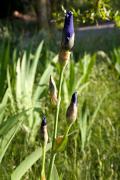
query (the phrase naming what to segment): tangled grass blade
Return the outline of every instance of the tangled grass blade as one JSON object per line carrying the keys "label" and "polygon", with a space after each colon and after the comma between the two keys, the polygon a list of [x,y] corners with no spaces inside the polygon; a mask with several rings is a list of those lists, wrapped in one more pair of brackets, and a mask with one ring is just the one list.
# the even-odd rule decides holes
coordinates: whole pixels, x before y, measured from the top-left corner
{"label": "tangled grass blade", "polygon": [[[40,148],[38,148],[33,152],[24,159],[26,160],[23,160],[20,164],[14,171],[11,175],[11,180],[20,180],[25,173],[30,169],[35,162],[41,158],[42,154],[42,148],[38,147]],[[50,143],[48,144],[47,144],[46,148],[46,152],[50,150],[52,146],[52,144]]]}

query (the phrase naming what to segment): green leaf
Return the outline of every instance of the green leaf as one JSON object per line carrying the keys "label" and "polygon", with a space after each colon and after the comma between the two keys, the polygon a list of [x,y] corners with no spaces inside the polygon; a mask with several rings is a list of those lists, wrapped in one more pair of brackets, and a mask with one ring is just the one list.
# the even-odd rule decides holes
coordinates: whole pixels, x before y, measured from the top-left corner
{"label": "green leaf", "polygon": [[89,76],[92,70],[95,63],[96,57],[95,53],[92,57],[88,54],[85,54],[83,58],[80,63],[82,62],[81,66],[82,64],[83,73],[82,77],[78,80],[78,82],[76,86],[76,89],[79,89],[80,85],[86,82],[87,81],[88,81]]}
{"label": "green leaf", "polygon": [[[39,85],[35,91],[34,96],[35,101],[38,100],[38,99],[44,90],[45,88],[45,86],[40,86],[48,82],[50,75],[52,72],[54,68],[50,63],[47,68],[45,70],[40,79],[39,84]],[[55,56],[55,57],[52,62],[55,62],[53,63],[57,62],[58,58],[58,56]]]}
{"label": "green leaf", "polygon": [[[69,103],[69,94],[68,89],[67,82],[66,78],[63,82],[63,90],[64,94],[63,92],[64,100],[65,103],[67,107]],[[65,108],[67,108],[66,106]]]}
{"label": "green leaf", "polygon": [[69,96],[70,94],[70,97],[73,92],[75,83],[75,64],[72,60],[70,63],[70,69],[69,82]]}
{"label": "green leaf", "polygon": [[[22,112],[14,116],[8,117],[10,118],[4,119],[6,120],[2,122],[0,126],[0,161],[1,163],[3,156],[4,158],[5,153],[11,142],[14,137],[21,126],[21,125],[24,120],[25,119],[21,116],[25,115],[25,111]],[[19,119],[22,117],[22,120]]]}
{"label": "green leaf", "polygon": [[56,141],[54,149],[55,153],[58,152],[60,152],[64,150],[67,144],[68,140],[68,138],[69,134],[68,134],[73,124],[72,122],[71,124],[67,125],[66,130],[64,136],[58,136],[56,139]]}
{"label": "green leaf", "polygon": [[64,135],[66,136],[63,136],[63,138],[60,144],[56,144],[55,147],[54,152],[57,153],[55,152],[60,152],[64,151],[65,148],[67,144],[68,139],[68,135]]}
{"label": "green leaf", "polygon": [[5,93],[1,103],[0,106],[0,126],[4,118],[6,105],[8,100],[8,93],[9,95],[8,88]]}
{"label": "green leaf", "polygon": [[21,82],[21,76],[20,63],[20,59],[18,59],[16,70],[17,73],[16,78],[16,96],[17,100],[21,98],[22,94],[22,90],[21,87],[22,89]]}
{"label": "green leaf", "polygon": [[9,63],[10,58],[9,60],[10,56],[10,48],[9,41],[4,41],[2,47],[0,49],[0,102],[1,100],[1,99],[3,96],[6,89],[7,84],[6,83],[6,78],[7,66]]}
{"label": "green leaf", "polygon": [[32,64],[29,74],[29,87],[31,90],[32,91],[34,83],[36,71],[38,62],[42,49],[43,45],[43,40],[38,47],[36,52],[35,57]]}
{"label": "green leaf", "polygon": [[86,100],[83,104],[82,109],[80,115],[79,125],[81,136],[81,142],[82,140],[81,148],[83,152],[84,150],[85,144],[87,139],[87,135],[89,134],[87,134],[88,126],[87,128],[88,124],[87,123],[89,122],[87,122],[89,114],[86,104]]}
{"label": "green leaf", "polygon": [[1,138],[0,147],[0,164],[2,160],[5,154],[5,153],[11,142],[18,130],[20,126],[21,125],[16,124],[18,125],[14,126],[12,129],[11,128],[5,136],[4,134],[4,138]]}
{"label": "green leaf", "polygon": [[[0,138],[2,135],[2,137],[7,134],[10,129],[14,127],[14,126],[20,122],[20,119],[21,117],[26,115],[26,112],[29,110],[25,110],[13,116],[8,117],[6,120],[1,123],[0,128]],[[24,119],[23,117],[22,119]]]}
{"label": "green leaf", "polygon": [[120,64],[118,63],[116,63],[115,66],[115,68],[120,75]]}
{"label": "green leaf", "polygon": [[[26,160],[23,160],[20,164],[14,171],[11,175],[11,180],[20,180],[21,177],[22,179],[22,177],[32,166],[35,162],[41,158],[42,154],[42,148],[38,147],[40,148],[38,148],[33,152],[24,159]],[[52,146],[52,145],[50,142],[48,145],[47,143],[46,151],[50,150]]]}
{"label": "green leaf", "polygon": [[51,177],[52,180],[60,180],[57,169],[55,165],[56,164],[54,164],[52,172]]}
{"label": "green leaf", "polygon": [[97,115],[103,103],[103,102],[105,99],[109,94],[108,92],[106,93],[104,93],[106,94],[102,97],[95,110],[90,121],[90,123],[88,128],[89,132],[94,123]]}

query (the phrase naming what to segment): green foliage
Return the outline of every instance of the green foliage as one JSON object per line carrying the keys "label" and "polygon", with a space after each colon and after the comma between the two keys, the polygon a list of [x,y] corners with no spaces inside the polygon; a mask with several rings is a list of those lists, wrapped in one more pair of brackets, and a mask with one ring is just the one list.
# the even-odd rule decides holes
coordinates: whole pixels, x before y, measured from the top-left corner
{"label": "green foliage", "polygon": [[[96,56],[95,54],[91,56],[89,54],[85,54],[79,61],[78,63],[75,63],[72,59],[69,65],[69,68],[67,72],[66,71],[66,76],[65,78],[63,87],[64,91],[63,95],[64,95],[65,102],[67,105],[71,96],[75,89],[79,94],[84,90],[84,87],[85,89],[88,85],[88,83],[89,77],[92,71],[96,60]],[[78,77],[79,74],[79,79]],[[77,75],[77,79],[76,77]]]}
{"label": "green foliage", "polygon": [[61,21],[63,14],[63,13],[65,10],[66,9],[71,9],[74,15],[75,23],[77,26],[95,24],[103,23],[109,21],[113,21],[117,10],[119,11],[118,4],[119,4],[118,1],[120,0],[116,0],[116,3],[111,0],[96,0],[92,1],[86,0],[80,1],[82,2],[76,1],[75,0],[71,2],[69,1],[68,0],[66,4],[62,3],[61,9],[63,12],[60,11],[60,7],[59,9],[56,3],[56,9],[53,10],[52,13],[53,18],[55,18],[58,23],[58,26]]}
{"label": "green foliage", "polygon": [[98,104],[91,117],[90,116],[88,106],[87,108],[86,102],[84,102],[81,110],[80,115],[79,125],[81,136],[81,149],[83,152],[84,154],[84,149],[86,144],[89,143],[90,139],[91,133],[92,128],[95,122],[96,117],[101,107],[103,102],[108,95],[108,92],[107,95],[106,93]]}
{"label": "green foliage", "polygon": [[7,75],[6,73],[8,64],[10,63],[10,46],[9,41],[5,40],[7,41],[4,41],[0,47],[0,101],[2,100],[2,96],[3,97],[7,87],[6,80],[6,75]]}
{"label": "green foliage", "polygon": [[117,11],[114,16],[115,23],[117,27],[120,27],[120,12],[118,11]]}
{"label": "green foliage", "polygon": [[[16,65],[16,61],[13,69],[15,72],[11,71],[11,75],[10,73],[11,67],[7,62],[6,65],[6,69],[8,69],[4,75],[2,80],[6,81],[7,80],[3,78],[7,78],[8,82],[8,88],[3,99],[1,104],[1,108],[3,108],[1,115],[0,130],[1,142],[0,140],[1,145],[0,154],[0,159],[1,161],[10,143],[19,129],[23,126],[26,127],[26,133],[30,134],[30,141],[34,141],[35,137],[37,131],[36,128],[39,123],[39,114],[34,110],[39,107],[41,107],[37,105],[39,98],[43,92],[45,88],[45,86],[41,86],[42,84],[47,82],[48,80],[47,76],[48,77],[53,69],[53,68],[50,64],[46,69],[46,70],[42,75],[39,82],[39,86],[35,88],[33,87],[35,82],[35,77],[37,70],[37,66],[39,58],[43,43],[41,43],[36,52],[34,59],[33,59],[31,63],[30,60],[27,60],[26,51],[24,54],[21,63],[19,57]],[[7,106],[8,98],[10,101],[9,108],[12,113],[15,113],[15,115],[10,115],[10,117],[5,116],[4,113],[5,109],[8,105]],[[9,57],[8,55],[6,59],[9,61]],[[17,70],[17,75],[13,76],[16,72]],[[15,50],[14,52],[14,57],[15,55]],[[6,50],[8,51],[8,47]],[[26,120],[28,120],[28,124],[27,122]]]}
{"label": "green foliage", "polygon": [[60,180],[56,166],[54,164],[53,169],[51,179],[54,180]]}
{"label": "green foliage", "polygon": [[[14,112],[23,110],[28,109],[30,109],[29,110],[26,115],[27,115],[25,125],[24,123],[25,127],[27,124],[27,131],[31,142],[34,142],[35,136],[35,135],[37,132],[37,126],[38,126],[40,122],[39,115],[40,112],[42,112],[41,107],[42,109],[42,105],[40,101],[40,97],[42,99],[46,85],[48,81],[48,77],[49,77],[53,69],[53,67],[49,64],[45,71],[41,75],[38,82],[37,81],[37,86],[35,86],[36,81],[35,80],[36,73],[37,71],[37,67],[41,52],[43,44],[43,41],[38,47],[35,54],[32,59],[31,57],[32,55],[27,56],[26,52],[25,51],[21,59],[20,57],[17,61],[14,74],[17,73],[14,80],[14,84],[13,87],[10,81],[13,81],[12,76],[8,70],[8,83],[11,94],[10,95],[10,100],[13,106],[11,107],[13,107],[12,111]],[[54,57],[53,62],[57,60]],[[39,114],[37,111],[37,109],[39,109]]]}
{"label": "green foliage", "polygon": [[[38,147],[40,148],[38,148],[33,152],[25,158],[26,159],[21,162],[21,163],[15,170],[12,174],[11,176],[11,180],[21,179],[21,178],[32,166],[42,155],[42,148]],[[47,144],[46,152],[47,151],[51,149],[51,143]]]}
{"label": "green foliage", "polygon": [[111,55],[112,56],[112,60],[116,70],[120,76],[120,48],[117,49],[114,49]]}
{"label": "green foliage", "polygon": [[[71,128],[67,138],[68,144],[65,141],[64,152],[59,151],[56,157],[55,165],[52,174],[52,179],[60,180],[65,179],[75,180],[80,179],[96,179],[100,178],[105,179],[117,179],[120,175],[119,170],[120,166],[119,165],[120,147],[119,143],[120,139],[119,111],[120,99],[119,66],[120,48],[116,49],[108,55],[101,51],[92,55],[86,53],[77,63],[72,58],[65,72],[62,92],[62,96],[59,122],[58,135],[64,135],[66,128],[66,122],[65,117],[66,109],[69,103],[71,95],[75,89],[77,90],[79,95],[78,100],[78,114],[77,123]],[[42,53],[44,47],[42,43],[38,46],[35,54],[30,49],[29,53],[25,52],[20,56],[16,49],[10,55],[6,55],[8,60],[5,66],[5,73],[3,79],[1,78],[5,83],[6,87],[2,93],[4,96],[1,95],[0,112],[0,159],[1,163],[0,170],[0,179],[10,179],[10,175],[14,179],[35,179],[40,177],[41,163],[41,149],[38,130],[40,125],[40,117],[42,112],[47,114],[48,125],[49,141],[51,141],[53,128],[54,108],[48,103],[48,82],[50,74],[53,73],[57,82],[58,80],[58,75],[57,56],[49,63]],[[49,150],[51,147],[51,143],[49,143],[47,149],[46,168],[46,172],[48,171],[49,157]],[[46,65],[43,65],[42,61],[47,61]],[[3,50],[8,52],[8,46]],[[12,57],[13,63],[8,63]],[[46,103],[50,107],[46,108]]]}

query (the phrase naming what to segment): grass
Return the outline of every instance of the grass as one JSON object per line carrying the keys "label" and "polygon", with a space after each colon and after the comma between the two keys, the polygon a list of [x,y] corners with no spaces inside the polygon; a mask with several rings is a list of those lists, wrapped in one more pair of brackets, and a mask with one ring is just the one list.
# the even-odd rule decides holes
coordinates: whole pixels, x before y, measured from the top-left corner
{"label": "grass", "polygon": [[[66,122],[65,114],[72,94],[75,88],[78,92],[78,116],[77,121],[71,129],[69,133],[67,146],[63,152],[59,152],[56,156],[55,165],[53,168],[52,180],[57,179],[63,180],[67,179],[74,180],[85,179],[89,180],[94,179],[120,179],[120,125],[119,121],[120,117],[120,113],[119,109],[120,103],[120,85],[119,68],[120,48],[115,48],[108,55],[101,51],[97,52],[92,55],[87,53],[76,61],[75,63],[73,55],[65,73],[62,91],[62,96],[58,129],[58,135],[63,135],[65,130]],[[1,75],[0,84],[1,84],[0,95],[1,100],[0,107],[0,155],[1,159],[0,170],[0,180],[10,180],[11,175],[14,180],[17,175],[17,178],[34,180],[39,179],[42,164],[41,153],[41,143],[39,133],[40,124],[42,116],[45,113],[47,117],[49,140],[46,162],[46,172],[48,172],[48,168],[50,157],[49,149],[51,148],[51,143],[53,128],[53,122],[55,109],[51,105],[49,101],[48,90],[48,83],[51,72],[54,75],[56,83],[58,84],[59,76],[59,68],[57,64],[57,58],[56,54],[50,51],[48,47],[45,43],[38,46],[37,50],[33,47],[29,48],[24,52],[19,49],[10,50],[14,47],[10,44],[2,46],[0,53],[4,56],[0,56],[0,71]],[[6,63],[3,63],[3,57],[6,57]],[[29,94],[29,87],[32,91]],[[2,84],[4,84],[4,88],[2,88]]]}

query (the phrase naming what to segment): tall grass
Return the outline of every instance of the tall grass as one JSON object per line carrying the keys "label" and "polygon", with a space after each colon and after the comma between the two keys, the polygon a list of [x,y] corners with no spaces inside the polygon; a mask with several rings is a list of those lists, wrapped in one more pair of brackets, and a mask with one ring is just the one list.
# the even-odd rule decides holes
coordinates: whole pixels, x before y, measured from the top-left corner
{"label": "tall grass", "polygon": [[[86,54],[75,63],[73,59],[71,61],[66,70],[63,83],[62,92],[62,97],[66,100],[61,102],[60,115],[58,130],[58,135],[63,135],[66,124],[65,116],[65,112],[74,89],[78,91],[79,96],[78,101],[78,117],[77,121],[71,129],[68,138],[68,142],[64,151],[57,154],[52,176],[53,179],[68,179],[72,180],[85,179],[119,179],[120,175],[119,171],[120,158],[120,148],[119,144],[120,130],[119,120],[120,116],[119,110],[120,100],[120,92],[119,71],[114,64],[119,63],[119,49],[113,51],[111,57],[99,56],[96,54],[92,55]],[[39,128],[41,120],[41,114],[46,113],[48,122],[49,136],[49,142],[46,148],[47,153],[46,164],[46,172],[48,172],[48,166],[50,158],[49,150],[51,149],[51,142],[53,127],[53,117],[54,108],[45,100],[48,99],[48,85],[49,77],[52,71],[58,82],[58,76],[57,55],[52,61],[48,63],[45,70],[41,69],[41,62],[40,57],[42,53],[43,43],[42,41],[34,54],[30,51],[29,56],[26,51],[21,55],[15,51],[11,54],[9,45],[2,47],[5,61],[3,61],[3,56],[0,56],[0,69],[1,74],[0,81],[1,85],[0,92],[0,96],[1,100],[0,105],[0,160],[0,179],[10,179],[10,175],[14,179],[39,179],[40,175],[42,151],[39,135]],[[113,64],[108,62],[108,58]],[[11,57],[14,63],[11,63]],[[48,109],[46,106],[47,103]]]}

